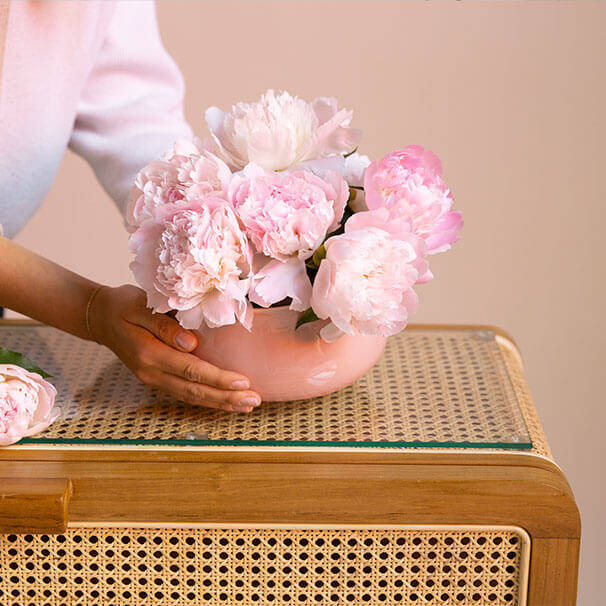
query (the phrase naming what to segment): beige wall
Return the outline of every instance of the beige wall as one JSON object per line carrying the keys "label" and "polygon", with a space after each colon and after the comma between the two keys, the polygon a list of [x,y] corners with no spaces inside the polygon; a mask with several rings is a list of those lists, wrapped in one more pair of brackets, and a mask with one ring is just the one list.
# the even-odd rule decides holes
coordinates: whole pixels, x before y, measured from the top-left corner
{"label": "beige wall", "polygon": [[[606,54],[606,4],[594,3],[405,3],[372,1],[360,2],[163,2],[158,9],[165,43],[183,69],[188,86],[187,114],[196,131],[203,134],[202,110],[212,103],[225,107],[240,99],[253,99],[266,87],[285,88],[306,97],[331,93],[356,110],[355,121],[367,134],[362,150],[374,156],[409,143],[422,143],[437,151],[466,222],[463,238],[452,253],[434,259],[435,281],[422,289],[422,305],[416,321],[493,323],[502,326],[517,338],[525,356],[530,384],[556,457],[574,486],[584,521],[581,604],[592,606],[603,601],[598,589],[605,541],[603,491],[603,408],[605,300],[603,246],[606,153],[604,58]],[[126,238],[118,216],[81,160],[68,155],[44,207],[17,240],[95,279],[115,284],[129,279]]]}

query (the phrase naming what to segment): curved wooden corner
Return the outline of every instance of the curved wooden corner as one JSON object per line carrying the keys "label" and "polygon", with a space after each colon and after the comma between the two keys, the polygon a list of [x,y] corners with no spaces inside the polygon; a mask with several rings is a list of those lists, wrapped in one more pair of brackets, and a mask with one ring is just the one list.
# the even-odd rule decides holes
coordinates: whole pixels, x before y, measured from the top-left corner
{"label": "curved wooden corner", "polygon": [[63,532],[67,529],[69,500],[72,493],[72,486],[70,480],[46,478],[42,479],[30,478],[0,478],[0,533],[58,533]]}

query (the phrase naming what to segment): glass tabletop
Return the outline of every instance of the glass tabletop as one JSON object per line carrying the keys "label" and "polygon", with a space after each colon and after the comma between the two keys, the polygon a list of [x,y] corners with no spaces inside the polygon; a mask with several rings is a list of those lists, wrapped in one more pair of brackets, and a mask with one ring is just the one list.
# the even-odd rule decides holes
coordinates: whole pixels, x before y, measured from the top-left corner
{"label": "glass tabletop", "polygon": [[0,346],[21,352],[53,376],[50,380],[58,390],[57,404],[61,409],[61,416],[52,426],[37,436],[22,440],[20,444],[74,445],[79,444],[119,445],[292,447],[370,447],[531,449],[532,445],[521,408],[500,347],[493,331],[438,328],[409,329],[390,339],[382,358],[372,370],[351,386],[333,394],[308,400],[265,403],[248,415],[193,407],[176,401],[141,384],[108,349],[44,326],[18,325],[0,325]]}

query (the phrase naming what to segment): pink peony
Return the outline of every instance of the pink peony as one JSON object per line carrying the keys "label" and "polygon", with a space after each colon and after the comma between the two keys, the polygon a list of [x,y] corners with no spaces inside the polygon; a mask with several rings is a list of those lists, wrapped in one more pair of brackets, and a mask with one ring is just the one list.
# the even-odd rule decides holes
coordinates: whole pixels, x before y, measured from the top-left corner
{"label": "pink peony", "polygon": [[18,366],[10,364],[0,365],[0,446],[5,446],[18,442],[21,438],[31,436],[38,433],[46,428],[58,418],[61,411],[57,408],[53,408],[56,394],[56,389],[38,374],[29,372]]}
{"label": "pink peony", "polygon": [[252,301],[265,307],[289,297],[293,299],[292,308],[298,310],[307,308],[311,291],[309,279],[305,271],[305,262],[322,243],[328,233],[335,230],[339,225],[349,193],[347,185],[340,175],[329,171],[323,179],[307,171],[280,173],[269,172],[256,165],[250,165],[239,175],[234,176],[228,196],[257,252],[273,259],[257,268],[249,296]]}
{"label": "pink peony", "polygon": [[250,165],[240,174],[233,177],[228,196],[258,252],[273,258],[285,261],[293,257],[305,260],[321,245],[327,233],[336,229],[340,223],[349,193],[346,182],[336,173],[327,173],[324,180],[307,171],[298,171],[290,173],[280,173],[268,172],[256,165]]}
{"label": "pink peony", "polygon": [[235,323],[237,319],[250,330],[252,319],[252,309],[246,298],[249,289],[252,258],[251,249],[232,208],[225,200],[209,193],[185,207],[170,205],[155,210],[155,221],[143,224],[131,237],[131,247],[137,256],[131,265],[135,278],[147,294],[149,306],[161,314],[178,309],[177,318],[184,328],[197,329],[205,322],[210,328]]}
{"label": "pink peony", "polygon": [[233,170],[239,170],[252,162],[268,170],[282,170],[303,161],[335,154],[345,154],[354,150],[361,138],[361,132],[350,127],[353,111],[338,108],[336,98],[317,98],[311,104],[286,92],[275,94],[273,90],[268,90],[259,101],[252,103],[239,103],[232,107],[231,113],[226,113],[214,106],[206,110],[206,120],[213,139],[205,144],[228,163]]}
{"label": "pink peony", "polygon": [[184,200],[184,189],[180,182],[178,166],[168,161],[158,160],[152,162],[137,174],[135,184],[131,190],[127,206],[126,217],[131,232],[151,218],[155,209],[161,206],[178,203]]}
{"label": "pink peony", "polygon": [[126,216],[131,232],[153,217],[155,209],[161,206],[179,204],[186,206],[190,201],[208,193],[225,191],[231,179],[231,171],[224,162],[208,151],[201,151],[196,143],[183,138],[177,140],[161,160],[152,162],[138,173],[129,197]]}
{"label": "pink peony", "polygon": [[412,145],[401,150],[390,153],[378,162],[373,162],[366,170],[364,183],[366,204],[370,210],[382,207],[390,208],[392,216],[405,217],[410,223],[412,232],[424,238],[427,253],[432,254],[448,250],[458,237],[458,233],[462,226],[462,218],[460,212],[450,211],[454,200],[442,179],[442,170],[440,161],[434,153],[420,146]]}
{"label": "pink peony", "polygon": [[325,243],[326,256],[322,261],[315,279],[311,300],[311,307],[319,318],[332,320],[330,324],[321,330],[322,337],[328,341],[333,341],[343,334],[379,335],[390,336],[405,328],[409,314],[417,309],[418,299],[413,287],[420,277],[427,272],[423,240],[410,232],[408,222],[395,218],[390,220],[389,211],[384,209],[356,213],[347,221],[344,234],[329,238]]}

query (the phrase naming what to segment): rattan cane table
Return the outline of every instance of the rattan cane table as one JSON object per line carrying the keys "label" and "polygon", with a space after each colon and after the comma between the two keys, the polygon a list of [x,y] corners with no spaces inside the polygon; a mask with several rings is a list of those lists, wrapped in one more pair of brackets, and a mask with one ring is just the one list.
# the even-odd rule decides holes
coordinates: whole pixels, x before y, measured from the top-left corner
{"label": "rattan cane table", "polygon": [[5,320],[0,326],[0,345],[25,353],[54,376],[62,418],[42,434],[0,450],[0,606],[120,605],[395,604],[570,606],[575,603],[580,529],[579,515],[570,486],[552,458],[525,382],[519,350],[505,332],[486,326],[413,326],[390,340],[380,363],[350,388],[315,400],[266,404],[248,416],[187,407],[141,385],[108,350],[43,326]]}

